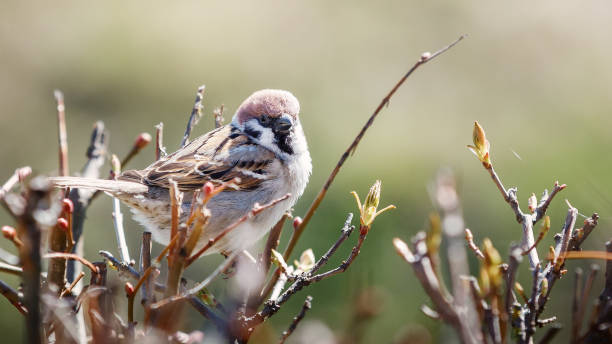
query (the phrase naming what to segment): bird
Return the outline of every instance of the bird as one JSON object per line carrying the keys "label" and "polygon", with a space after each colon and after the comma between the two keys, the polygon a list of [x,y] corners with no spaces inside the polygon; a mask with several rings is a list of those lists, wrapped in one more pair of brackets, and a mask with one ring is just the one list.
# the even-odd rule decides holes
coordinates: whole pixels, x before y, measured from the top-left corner
{"label": "bird", "polygon": [[264,89],[255,92],[245,99],[235,112],[231,122],[202,135],[178,150],[157,160],[142,170],[126,170],[114,180],[74,177],[50,177],[51,183],[58,187],[83,188],[101,190],[125,203],[132,211],[134,219],[150,232],[154,240],[164,246],[170,243],[171,220],[170,184],[173,180],[184,194],[180,222],[185,222],[190,212],[194,193],[208,182],[218,185],[225,182],[234,181],[234,188],[227,188],[209,200],[205,207],[210,211],[210,218],[198,241],[196,249],[203,247],[206,243],[253,209],[256,204],[265,204],[290,194],[287,199],[247,220],[217,241],[205,254],[220,253],[226,254],[247,248],[265,235],[296,202],[305,190],[312,171],[312,163],[305,135],[299,119],[300,105],[296,97],[288,90]]}

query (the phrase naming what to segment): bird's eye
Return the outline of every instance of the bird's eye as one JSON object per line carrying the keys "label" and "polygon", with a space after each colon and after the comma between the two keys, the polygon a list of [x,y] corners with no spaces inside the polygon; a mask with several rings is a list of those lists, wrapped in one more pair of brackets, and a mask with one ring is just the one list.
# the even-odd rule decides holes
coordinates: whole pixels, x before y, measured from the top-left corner
{"label": "bird's eye", "polygon": [[265,125],[269,124],[271,119],[269,115],[265,114],[262,114],[260,117],[260,123],[265,126]]}

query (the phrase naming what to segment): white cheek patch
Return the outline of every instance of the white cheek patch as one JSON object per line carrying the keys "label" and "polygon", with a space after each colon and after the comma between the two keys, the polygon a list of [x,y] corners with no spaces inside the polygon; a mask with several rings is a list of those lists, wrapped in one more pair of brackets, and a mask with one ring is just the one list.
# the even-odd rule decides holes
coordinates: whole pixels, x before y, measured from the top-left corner
{"label": "white cheek patch", "polygon": [[281,153],[276,144],[274,134],[271,128],[264,127],[255,119],[251,119],[245,123],[245,127],[244,132],[248,134],[249,131],[251,131],[259,133],[259,137],[253,137],[254,140],[262,146],[276,153]]}

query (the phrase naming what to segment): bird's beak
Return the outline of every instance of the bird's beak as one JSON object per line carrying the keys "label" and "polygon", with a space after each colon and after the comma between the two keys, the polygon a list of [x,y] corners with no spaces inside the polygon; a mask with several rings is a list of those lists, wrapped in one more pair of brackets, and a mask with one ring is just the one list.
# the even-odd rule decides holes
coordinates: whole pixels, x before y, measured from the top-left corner
{"label": "bird's beak", "polygon": [[288,134],[291,129],[293,125],[293,121],[291,117],[291,116],[284,114],[286,115],[283,115],[277,119],[274,125],[274,131],[280,134]]}

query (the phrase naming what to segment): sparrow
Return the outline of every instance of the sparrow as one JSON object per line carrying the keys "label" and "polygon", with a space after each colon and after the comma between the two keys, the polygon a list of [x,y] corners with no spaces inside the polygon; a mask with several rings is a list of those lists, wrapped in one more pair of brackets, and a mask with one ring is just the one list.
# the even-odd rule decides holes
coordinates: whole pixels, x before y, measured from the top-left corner
{"label": "sparrow", "polygon": [[238,108],[230,123],[206,133],[175,152],[159,159],[144,169],[124,171],[114,180],[72,177],[50,177],[52,184],[62,187],[97,189],[117,198],[131,208],[133,218],[151,232],[154,240],[163,245],[170,243],[171,222],[170,181],[174,181],[184,194],[180,222],[185,222],[190,212],[194,192],[210,182],[216,185],[234,180],[235,187],[225,189],[206,203],[211,216],[196,247],[201,248],[209,241],[250,211],[256,203],[265,204],[289,194],[289,198],[247,220],[226,235],[204,254],[210,254],[215,252],[226,253],[245,249],[266,234],[303,193],[312,170],[312,165],[306,139],[299,118],[300,104],[294,95],[284,90],[264,89],[251,94]]}

